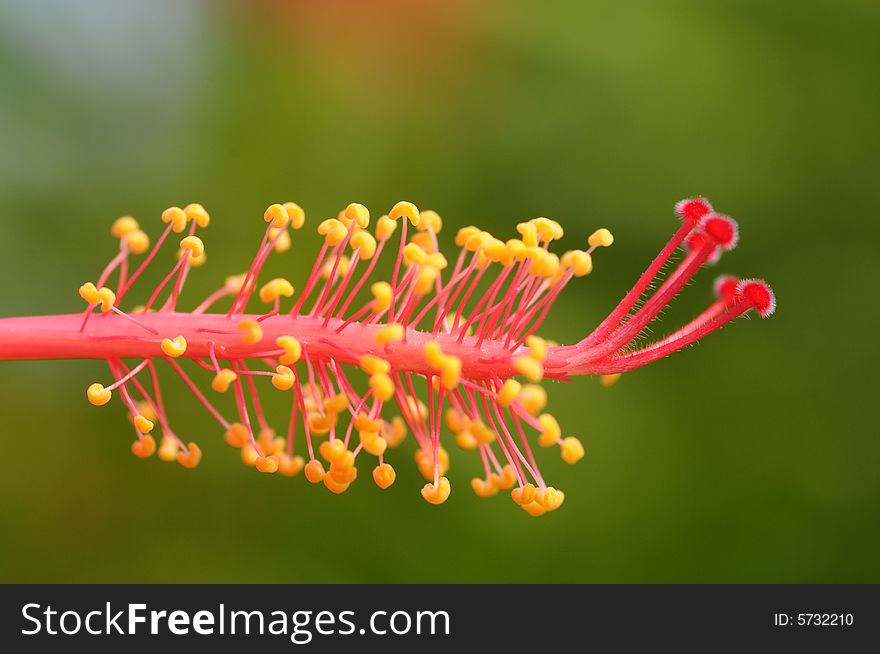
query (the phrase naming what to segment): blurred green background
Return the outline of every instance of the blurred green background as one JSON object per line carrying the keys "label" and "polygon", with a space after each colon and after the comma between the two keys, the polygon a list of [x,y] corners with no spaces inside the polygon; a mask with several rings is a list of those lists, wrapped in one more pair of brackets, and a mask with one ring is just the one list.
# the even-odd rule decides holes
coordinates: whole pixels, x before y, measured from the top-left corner
{"label": "blurred green background", "polygon": [[[741,222],[742,244],[674,303],[658,330],[703,308],[716,271],[767,277],[781,301],[772,321],[742,320],[696,347],[626,376],[611,390],[588,378],[552,387],[550,406],[568,432],[581,435],[589,455],[576,467],[565,466],[553,452],[541,452],[544,474],[568,494],[563,510],[535,521],[503,497],[480,501],[467,486],[478,462],[451,446],[453,496],[443,507],[430,507],[420,497],[411,439],[397,454],[398,484],[383,493],[365,475],[339,498],[300,479],[261,476],[241,465],[207,415],[181,391],[169,408],[179,433],[203,445],[204,462],[196,471],[130,456],[130,428],[116,403],[97,411],[83,397],[86,384],[108,378],[101,362],[0,363],[3,426],[0,462],[0,581],[12,582],[879,582],[880,490],[876,405],[877,174],[880,5],[871,1],[607,2],[369,1],[213,3],[179,2],[13,2],[0,4],[0,271],[3,316],[78,311],[80,281],[94,278],[115,247],[107,228],[116,216],[132,213],[156,235],[163,207],[197,201],[209,208],[208,265],[192,275],[186,296],[193,303],[247,263],[261,235],[261,212],[269,202],[293,200],[305,207],[311,226],[355,200],[383,213],[399,198],[439,211],[446,221],[445,244],[459,226],[476,223],[507,237],[519,219],[553,216],[567,227],[561,248],[580,247],[594,227],[608,226],[618,241],[597,257],[593,276],[571,284],[542,332],[566,343],[582,337],[622,295],[677,225],[670,208],[681,197],[702,193]],[[304,231],[270,269],[300,283],[319,240]]]}

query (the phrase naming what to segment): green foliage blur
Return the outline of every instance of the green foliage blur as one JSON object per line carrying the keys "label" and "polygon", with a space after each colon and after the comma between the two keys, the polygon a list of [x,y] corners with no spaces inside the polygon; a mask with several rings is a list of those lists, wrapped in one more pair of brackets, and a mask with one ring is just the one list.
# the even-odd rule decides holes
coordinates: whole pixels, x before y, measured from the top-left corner
{"label": "green foliage blur", "polygon": [[[242,465],[196,402],[172,384],[169,411],[180,435],[200,443],[206,455],[196,471],[130,455],[131,430],[117,402],[99,410],[85,403],[85,387],[109,375],[100,361],[1,362],[0,582],[879,582],[880,489],[876,394],[877,181],[880,4],[866,1],[519,2],[374,0],[226,3],[93,1],[38,3],[16,0],[0,4],[0,272],[3,316],[79,311],[78,284],[95,277],[115,247],[108,230],[114,217],[132,213],[156,236],[161,209],[198,200],[211,212],[206,265],[191,276],[186,293],[190,306],[247,265],[263,231],[261,212],[270,202],[292,200],[302,204],[312,225],[356,200],[380,214],[402,198],[445,217],[444,244],[461,225],[476,223],[509,238],[517,221],[544,214],[565,224],[563,248],[580,247],[595,227],[609,227],[617,242],[596,256],[593,275],[570,285],[542,332],[563,343],[578,340],[613,306],[676,227],[672,204],[689,195],[704,194],[741,222],[741,246],[687,289],[654,330],[670,328],[707,305],[716,272],[765,277],[778,293],[779,310],[772,320],[741,320],[695,347],[625,377],[609,390],[590,378],[551,386],[550,410],[587,445],[586,460],[571,468],[553,450],[538,453],[546,476],[568,495],[561,511],[533,520],[504,496],[481,501],[468,488],[478,461],[452,446],[452,499],[438,508],[421,500],[411,439],[392,455],[399,481],[387,492],[373,486],[368,468],[342,497],[298,479],[262,476]],[[319,240],[304,230],[270,269],[301,283]]]}

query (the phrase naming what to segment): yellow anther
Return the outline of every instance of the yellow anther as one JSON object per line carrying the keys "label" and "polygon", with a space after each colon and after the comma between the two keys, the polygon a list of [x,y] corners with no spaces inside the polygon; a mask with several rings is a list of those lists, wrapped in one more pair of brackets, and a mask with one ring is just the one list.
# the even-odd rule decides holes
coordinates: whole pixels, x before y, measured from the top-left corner
{"label": "yellow anther", "polygon": [[291,336],[282,336],[276,339],[276,345],[286,351],[278,359],[280,364],[289,365],[294,364],[299,361],[302,355],[302,345],[297,339]]}
{"label": "yellow anther", "polygon": [[240,448],[250,441],[250,436],[245,426],[240,423],[236,422],[231,424],[229,428],[224,435],[224,440],[232,447]]}
{"label": "yellow anther", "polygon": [[258,434],[257,443],[260,449],[264,451],[268,451],[271,450],[275,436],[275,431],[270,428],[262,428]]}
{"label": "yellow anther", "polygon": [[525,506],[534,501],[536,492],[536,488],[532,483],[527,483],[522,486],[514,488],[511,492],[511,496],[515,503],[521,506]]}
{"label": "yellow anther", "polygon": [[177,251],[177,260],[179,261],[185,257],[189,257],[189,265],[193,268],[198,268],[205,265],[208,260],[208,255],[203,252],[198,256],[196,256],[191,252],[182,248]]}
{"label": "yellow anther", "polygon": [[425,484],[421,491],[422,496],[430,503],[436,505],[444,503],[449,497],[451,490],[449,481],[445,476],[441,476],[437,485],[431,483]]}
{"label": "yellow anther", "polygon": [[525,257],[525,247],[521,240],[517,239],[509,239],[504,245],[504,249],[499,258],[499,262],[504,266],[510,266],[519,261],[523,260]]}
{"label": "yellow anther", "polygon": [[455,442],[458,447],[464,450],[471,451],[477,449],[479,445],[479,443],[475,437],[470,431],[466,429],[455,433]]}
{"label": "yellow anther", "polygon": [[295,203],[291,202],[285,202],[283,205],[290,223],[290,227],[295,230],[299,230],[303,227],[305,220],[305,214],[303,209]]}
{"label": "yellow anther", "polygon": [[486,254],[492,262],[498,263],[504,261],[506,254],[506,244],[502,241],[493,237],[491,237],[485,240],[484,249]]}
{"label": "yellow anther", "polygon": [[557,255],[544,251],[543,255],[534,260],[531,269],[531,273],[537,277],[548,279],[556,276],[560,268],[560,262]]}
{"label": "yellow anther", "polygon": [[413,415],[419,416],[422,420],[427,419],[428,415],[427,406],[420,400],[410,397],[406,397],[405,401],[408,412]]}
{"label": "yellow anther", "polygon": [[286,450],[287,442],[285,438],[281,437],[277,437],[273,439],[270,447],[265,450],[270,453],[270,455],[277,457]]}
{"label": "yellow anther", "polygon": [[539,517],[543,515],[547,510],[540,503],[536,501],[532,501],[532,502],[522,505],[522,509],[526,511],[530,515],[533,517]]}
{"label": "yellow anther", "polygon": [[404,201],[396,203],[389,213],[389,218],[393,220],[408,219],[414,227],[419,224],[419,210],[414,204]]}
{"label": "yellow anther", "polygon": [[280,253],[286,252],[291,247],[291,238],[289,233],[286,228],[273,228],[275,227],[269,229],[269,241],[273,243],[273,248],[275,252]]}
{"label": "yellow anther", "polygon": [[425,358],[428,365],[434,370],[438,371],[442,369],[445,361],[445,356],[442,351],[440,344],[435,341],[428,341],[424,347]]}
{"label": "yellow anther", "polygon": [[396,473],[393,467],[386,462],[375,467],[373,471],[373,478],[377,486],[378,486],[382,489],[388,489],[396,480]]}
{"label": "yellow anther", "polygon": [[599,380],[602,386],[607,387],[612,386],[617,383],[621,376],[620,372],[615,374],[605,375],[600,376]]}
{"label": "yellow anther", "polygon": [[464,247],[471,237],[479,233],[480,231],[476,226],[468,226],[466,227],[460,228],[456,234],[455,241],[456,246],[460,247]]}
{"label": "yellow anther", "polygon": [[[227,277],[225,280],[224,285],[225,290],[230,294],[235,294],[241,291],[247,276],[246,274],[240,274]],[[253,281],[252,279],[248,286],[253,286]]]}
{"label": "yellow anther", "polygon": [[341,468],[335,464],[331,464],[327,474],[324,479],[324,484],[328,489],[337,494],[344,492],[357,477],[357,469],[353,467],[347,468]]}
{"label": "yellow anther", "polygon": [[447,355],[443,354],[441,347],[436,341],[430,341],[425,344],[424,349],[426,363],[435,371],[440,373],[440,383],[449,390],[458,385],[460,380],[462,365],[461,359],[457,356]]}
{"label": "yellow anther", "polygon": [[141,458],[147,458],[153,454],[156,450],[156,443],[153,437],[149,435],[144,435],[132,443],[131,448],[132,453]]}
{"label": "yellow anther", "polygon": [[490,479],[497,488],[505,490],[510,489],[514,486],[517,481],[516,474],[512,465],[508,464],[503,467],[500,476],[493,473],[490,477]]}
{"label": "yellow anther", "polygon": [[405,422],[401,416],[394,416],[389,425],[383,425],[381,433],[390,448],[394,448],[400,445],[405,439],[408,432]]}
{"label": "yellow anther", "polygon": [[176,456],[177,462],[185,468],[195,468],[199,463],[202,457],[202,452],[197,444],[190,442],[185,450],[178,452]]}
{"label": "yellow anther", "polygon": [[328,474],[328,475],[324,477],[323,482],[326,488],[335,494],[340,494],[344,492],[349,488],[350,484],[345,482],[341,483],[335,480],[332,474]]}
{"label": "yellow anther", "polygon": [[315,412],[309,413],[307,418],[310,431],[313,435],[321,435],[329,433],[330,429],[334,427],[338,420],[337,414],[332,414],[326,415]]}
{"label": "yellow anther", "polygon": [[191,258],[197,258],[203,255],[205,250],[203,241],[198,236],[187,236],[180,241],[180,249],[189,251]]}
{"label": "yellow anther", "polygon": [[323,465],[319,460],[313,459],[305,465],[304,469],[307,480],[312,483],[320,483],[326,475]]}
{"label": "yellow anther", "polygon": [[139,229],[139,224],[137,220],[131,216],[124,216],[115,220],[111,228],[111,235],[116,238],[121,238],[134,231]]}
{"label": "yellow anther", "polygon": [[539,382],[543,377],[543,367],[542,363],[527,355],[514,359],[512,366],[515,371],[525,377],[532,382]]}
{"label": "yellow anther", "polygon": [[90,403],[95,406],[101,406],[107,404],[110,400],[112,396],[112,392],[99,383],[94,383],[89,386],[87,390],[87,398]]}
{"label": "yellow anther", "polygon": [[238,324],[238,328],[242,333],[242,342],[248,345],[252,345],[260,342],[263,338],[263,331],[259,322],[254,319],[243,319]]}
{"label": "yellow anther", "polygon": [[542,241],[547,242],[560,238],[563,234],[561,226],[555,221],[543,217],[539,217],[530,221],[535,227],[538,238]]}
{"label": "yellow anther", "polygon": [[599,247],[608,247],[613,244],[614,239],[612,234],[608,229],[602,228],[597,230],[589,237],[588,242],[590,246],[594,248]]}
{"label": "yellow anther", "polygon": [[162,340],[160,347],[164,354],[172,358],[177,358],[181,356],[185,353],[187,346],[187,342],[183,336],[178,336],[172,339],[166,338]]}
{"label": "yellow anther", "polygon": [[478,442],[484,444],[491,444],[496,440],[497,436],[495,432],[479,420],[471,420],[469,429]]}
{"label": "yellow anther", "polygon": [[361,356],[359,363],[361,369],[370,375],[378,373],[388,373],[391,368],[390,363],[384,359],[368,354],[366,354]]}
{"label": "yellow anther", "polygon": [[237,374],[230,369],[222,369],[216,374],[211,383],[212,389],[218,392],[223,393],[227,392],[230,386],[237,378]]}
{"label": "yellow anther", "polygon": [[434,287],[435,282],[439,273],[437,269],[426,266],[420,268],[416,281],[414,292],[420,295],[425,295],[430,293]]}
{"label": "yellow anther", "polygon": [[255,463],[255,466],[258,471],[265,473],[275,473],[278,469],[278,461],[273,457],[258,457]]}
{"label": "yellow anther", "polygon": [[[148,402],[144,401],[139,401],[135,403],[139,415],[143,416],[147,419],[154,422],[156,421],[156,416],[155,412],[152,407]],[[130,413],[128,416],[130,422],[134,422]]]}
{"label": "yellow anther", "polygon": [[378,241],[387,241],[394,233],[397,227],[397,223],[387,216],[383,216],[378,219],[376,227],[376,237]]}
{"label": "yellow anther", "polygon": [[275,228],[281,228],[286,226],[289,221],[288,213],[283,205],[276,203],[269,206],[264,213],[264,220],[269,223]]}
{"label": "yellow anther", "polygon": [[498,489],[495,485],[488,481],[480,478],[473,478],[471,481],[471,486],[477,496],[483,498],[492,497],[498,493]]}
{"label": "yellow anther", "polygon": [[160,442],[158,453],[158,457],[161,461],[170,462],[175,460],[179,450],[177,442],[169,436],[163,436]]}
{"label": "yellow anther", "polygon": [[492,259],[488,256],[484,250],[480,249],[476,255],[474,264],[477,270],[481,270],[485,269],[492,263]]}
{"label": "yellow anther", "polygon": [[210,216],[203,206],[197,203],[192,203],[184,207],[184,212],[188,221],[195,221],[199,227],[204,228],[208,226],[210,222]]}
{"label": "yellow anther", "polygon": [[561,435],[561,429],[557,420],[551,414],[545,413],[539,416],[538,420],[542,427],[542,430],[539,436],[539,444],[543,447],[550,447],[559,442]]}
{"label": "yellow anther", "polygon": [[436,253],[437,249],[435,245],[435,238],[431,232],[418,232],[413,234],[410,240],[416,244],[429,254]]}
{"label": "yellow anther", "polygon": [[535,501],[548,511],[553,511],[559,508],[562,504],[564,502],[565,496],[563,492],[552,487],[548,487],[536,490]]}
{"label": "yellow anther", "polygon": [[284,391],[290,390],[293,386],[296,380],[296,375],[292,369],[283,365],[276,366],[275,373],[271,379],[273,386],[279,390]]}
{"label": "yellow anther", "polygon": [[482,249],[491,238],[494,238],[488,232],[480,230],[474,233],[465,240],[464,247],[465,249],[471,252],[475,252]]}
{"label": "yellow anther", "polygon": [[319,235],[324,236],[326,244],[330,246],[335,246],[342,242],[348,234],[348,230],[342,222],[337,219],[331,218],[323,221],[319,224],[317,230]]}
{"label": "yellow anther", "polygon": [[125,234],[124,238],[130,252],[137,255],[145,253],[150,248],[150,237],[143,231],[138,229]]}
{"label": "yellow anther", "polygon": [[381,420],[371,418],[365,413],[359,413],[355,419],[355,426],[360,431],[369,431],[378,433],[382,426]]}
{"label": "yellow anther", "polygon": [[171,224],[172,230],[176,233],[180,233],[184,231],[186,227],[187,220],[185,212],[180,207],[171,207],[163,211],[161,217],[162,223]]}
{"label": "yellow anther", "polygon": [[383,402],[386,402],[392,399],[394,395],[394,387],[390,375],[383,373],[377,373],[370,376],[369,381],[369,386],[373,391],[375,398]]}
{"label": "yellow anther", "polygon": [[134,418],[134,424],[137,430],[142,434],[147,434],[151,432],[154,427],[154,423],[152,421],[141,415],[136,415]]}
{"label": "yellow anther", "polygon": [[522,389],[522,384],[512,379],[507,379],[497,394],[500,404],[505,407],[510,406],[517,398]]}
{"label": "yellow anther", "polygon": [[377,457],[382,455],[386,450],[388,445],[384,438],[379,436],[377,432],[361,431],[359,434],[360,439],[365,451]]}
{"label": "yellow anther", "polygon": [[532,384],[528,384],[523,386],[518,398],[519,404],[529,413],[534,415],[544,409],[547,403],[547,394],[545,389],[538,385]]}
{"label": "yellow anther", "polygon": [[241,449],[240,457],[243,464],[249,467],[254,467],[257,461],[260,457],[260,453],[252,443],[246,442]]}
{"label": "yellow anther", "polygon": [[334,440],[321,443],[319,450],[322,457],[330,463],[344,463],[347,457],[347,453],[350,454],[341,438]]}
{"label": "yellow anther", "polygon": [[263,285],[259,292],[260,300],[265,303],[270,303],[282,297],[291,298],[294,294],[294,288],[290,282],[283,278],[275,278]]}
{"label": "yellow anther", "polygon": [[364,205],[357,203],[350,203],[344,212],[345,216],[350,220],[353,220],[362,230],[368,227],[370,219],[370,214],[368,209]]}
{"label": "yellow anther", "polygon": [[[419,471],[425,479],[431,481],[434,477],[434,463],[431,451],[419,449],[415,455],[415,460]],[[437,452],[437,461],[439,474],[443,475],[449,470],[449,456],[446,450],[440,445]]]}
{"label": "yellow anther", "polygon": [[529,356],[539,362],[544,362],[547,354],[547,342],[542,338],[535,335],[531,335],[526,338],[525,343],[530,350]]}
{"label": "yellow anther", "polygon": [[100,307],[100,311],[104,313],[111,311],[115,304],[116,300],[116,295],[112,290],[106,287],[103,287],[98,290],[98,294],[101,306]]}
{"label": "yellow anther", "polygon": [[305,463],[303,457],[298,455],[292,456],[292,457],[285,454],[282,454],[279,459],[278,465],[279,467],[278,471],[282,476],[292,477],[298,475],[302,470]]}
{"label": "yellow anther", "polygon": [[401,341],[404,336],[404,328],[401,324],[393,323],[376,330],[373,334],[374,341],[380,346],[384,347],[391,343]]}
{"label": "yellow anther", "polygon": [[360,231],[353,235],[350,242],[352,249],[359,252],[360,259],[365,260],[370,260],[375,254],[377,247],[376,239],[368,232],[364,231]]}
{"label": "yellow anther", "polygon": [[[207,260],[206,252],[202,252],[199,256],[195,256],[189,253],[189,263],[191,267],[195,268],[203,266]],[[180,250],[178,256],[178,260],[187,252],[184,250]]]}
{"label": "yellow anther", "polygon": [[427,256],[424,250],[420,246],[415,243],[409,243],[404,247],[403,254],[403,259],[406,265],[411,265],[415,264],[420,265],[424,264]]}
{"label": "yellow anther", "polygon": [[536,227],[533,222],[524,222],[518,224],[516,228],[518,233],[521,235],[523,244],[527,248],[531,248],[537,246],[538,242],[538,235]]}
{"label": "yellow anther", "polygon": [[425,265],[438,270],[445,270],[448,266],[448,262],[446,258],[443,254],[439,253],[433,253],[427,255]]}
{"label": "yellow anther", "polygon": [[357,478],[358,470],[354,466],[354,456],[352,452],[345,452],[341,460],[333,462],[329,465],[328,477],[339,484],[349,484]]}
{"label": "yellow anther", "polygon": [[101,302],[101,299],[99,295],[98,290],[92,282],[87,282],[79,287],[78,291],[81,298],[91,305],[97,304]]}
{"label": "yellow anther", "polygon": [[373,310],[378,313],[383,311],[390,307],[393,295],[391,286],[387,282],[379,281],[381,282],[376,282],[371,285],[371,292],[374,298],[373,303]]}
{"label": "yellow anther", "polygon": [[337,278],[346,274],[350,266],[350,260],[348,256],[344,255],[340,255],[338,259],[332,258],[328,258],[322,266],[319,272],[320,276],[324,279],[329,279],[335,268],[334,282],[336,278]]}
{"label": "yellow anther", "polygon": [[446,356],[444,366],[441,372],[440,377],[441,384],[448,389],[454,389],[460,382],[462,367],[462,362],[460,358],[456,356]]}
{"label": "yellow anther", "polygon": [[331,397],[326,398],[323,402],[323,406],[326,413],[330,415],[339,415],[348,409],[349,405],[349,401],[347,395],[343,393],[339,393]]}
{"label": "yellow anther", "polygon": [[425,210],[420,212],[419,213],[419,220],[416,228],[421,231],[432,231],[436,233],[440,232],[442,228],[442,219],[434,210]]}
{"label": "yellow anther", "polygon": [[336,439],[332,441],[325,441],[320,445],[319,450],[321,456],[331,464],[341,465],[345,466],[347,455],[351,453],[347,449],[342,439]]}
{"label": "yellow anther", "polygon": [[574,250],[564,253],[560,261],[562,270],[565,271],[572,270],[575,277],[581,277],[592,273],[592,258],[586,251],[580,250]]}
{"label": "yellow anther", "polygon": [[111,289],[104,287],[97,289],[93,283],[88,282],[79,287],[79,295],[90,305],[101,304],[101,311],[105,313],[110,311],[114,305],[116,300],[115,294]]}
{"label": "yellow anther", "polygon": [[575,437],[566,437],[561,444],[561,458],[567,463],[574,464],[584,457],[584,448],[581,442]]}
{"label": "yellow anther", "polygon": [[448,409],[445,413],[445,422],[450,431],[456,433],[468,428],[469,424],[469,419],[465,416],[455,409]]}

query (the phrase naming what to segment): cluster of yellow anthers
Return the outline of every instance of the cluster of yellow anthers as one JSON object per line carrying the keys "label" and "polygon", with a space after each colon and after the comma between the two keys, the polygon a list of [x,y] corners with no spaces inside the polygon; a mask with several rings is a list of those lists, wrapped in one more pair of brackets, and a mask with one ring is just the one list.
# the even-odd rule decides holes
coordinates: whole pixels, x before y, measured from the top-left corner
{"label": "cluster of yellow anthers", "polygon": [[[397,447],[411,430],[419,444],[415,463],[427,481],[421,495],[432,504],[444,503],[450,495],[449,456],[439,441],[442,414],[459,447],[480,453],[486,477],[471,480],[474,493],[486,498],[508,489],[516,503],[533,516],[561,506],[564,494],[543,482],[523,427],[536,429],[541,447],[559,446],[563,460],[575,464],[585,453],[576,437],[563,437],[557,420],[545,412],[546,393],[540,385],[549,344],[533,333],[563,286],[572,278],[591,273],[593,249],[613,243],[610,232],[601,228],[589,238],[590,249],[571,251],[558,258],[547,246],[562,236],[560,224],[542,217],[518,224],[519,238],[502,241],[475,227],[464,227],[454,238],[460,251],[451,274],[442,279],[450,263],[438,250],[441,216],[403,201],[378,220],[374,235],[367,231],[370,220],[368,209],[356,203],[316,227],[324,243],[301,295],[288,315],[281,315],[281,301],[295,297],[291,282],[279,277],[259,285],[258,299],[272,308],[264,314],[245,314],[263,265],[271,252],[285,252],[291,245],[289,230],[304,226],[304,212],[293,203],[271,205],[264,214],[268,229],[248,272],[233,277],[189,314],[177,312],[177,303],[190,268],[205,262],[205,247],[195,230],[209,226],[210,217],[200,204],[168,208],[161,216],[167,227],[140,267],[129,276],[129,255],[147,253],[151,241],[132,216],[118,219],[110,230],[120,241],[120,252],[95,283],[82,284],[79,294],[89,306],[80,331],[87,337],[104,338],[86,329],[95,308],[117,317],[107,359],[116,381],[112,385],[92,384],[86,393],[91,404],[104,405],[118,388],[138,437],[131,449],[139,457],[157,456],[194,468],[202,454],[195,443],[184,444],[169,427],[152,360],[164,358],[225,430],[226,443],[241,450],[241,461],[264,473],[299,474],[340,494],[357,478],[356,459],[365,454],[378,458],[372,478],[383,490],[395,483],[396,471],[384,458],[388,449]],[[180,242],[176,264],[142,306],[126,314],[118,305],[170,234],[187,232]],[[267,375],[275,389],[291,393],[292,406],[287,437],[277,436],[264,415],[254,379]],[[239,421],[227,421],[176,362],[186,357],[213,374],[210,386],[217,394],[233,390]],[[398,225],[403,224],[393,276],[369,285],[369,300],[359,310],[348,312]],[[111,344],[123,341],[144,353],[142,361],[129,369]],[[354,364],[367,376],[367,389],[359,394],[342,366]],[[474,294],[478,284],[493,263],[502,270],[484,294]],[[308,460],[293,450],[297,424],[304,428]],[[233,298],[227,315],[206,312],[222,298]],[[421,376],[427,384],[428,405],[419,396],[412,381]],[[383,403],[397,402],[401,415],[383,419]],[[136,377],[144,368],[151,374],[152,393]],[[158,421],[164,434],[159,448],[150,434]],[[120,272],[116,291],[104,285],[115,269]],[[170,285],[171,293],[161,308],[154,308],[161,292]],[[246,361],[265,363],[270,370],[252,370]],[[313,292],[318,296],[308,312],[302,305]],[[250,409],[255,413],[260,429],[252,428]],[[98,332],[105,327],[97,318],[91,325]],[[353,275],[360,264],[367,268],[358,278]],[[521,374],[529,383],[524,385],[512,376]],[[166,334],[172,325],[183,333]],[[428,318],[428,329],[417,329]]]}
{"label": "cluster of yellow anthers", "polygon": [[[225,441],[240,450],[243,462],[264,473],[299,474],[340,494],[356,480],[358,459],[374,457],[373,480],[382,489],[392,486],[397,475],[385,457],[411,433],[417,445],[415,463],[427,482],[420,493],[431,504],[442,504],[450,496],[449,457],[440,440],[444,420],[458,447],[478,453],[485,472],[470,484],[480,498],[508,489],[514,501],[533,517],[560,507],[565,494],[545,483],[531,445],[558,447],[563,461],[573,464],[585,456],[580,440],[563,434],[557,419],[545,412],[547,397],[540,380],[595,374],[608,386],[623,372],[645,365],[692,343],[752,309],[765,318],[775,310],[775,296],[765,282],[724,276],[715,285],[717,300],[688,324],[651,344],[639,340],[645,328],[702,267],[736,245],[739,230],[731,218],[715,213],[704,198],[692,198],[675,205],[682,225],[618,305],[594,331],[575,345],[559,346],[535,335],[556,299],[571,279],[591,273],[594,250],[613,244],[611,232],[600,228],[588,238],[588,248],[555,255],[549,246],[564,235],[556,221],[538,217],[516,225],[519,237],[504,241],[474,227],[464,227],[454,236],[459,252],[449,261],[438,249],[441,216],[400,201],[368,231],[371,216],[365,206],[356,203],[316,227],[323,243],[300,294],[286,278],[258,281],[269,255],[290,249],[291,231],[303,228],[305,213],[294,203],[273,204],[265,211],[266,231],[247,272],[230,278],[189,313],[176,308],[190,269],[205,261],[205,247],[196,233],[211,221],[201,204],[169,208],[161,215],[166,227],[154,245],[131,216],[118,219],[111,228],[120,248],[95,283],[82,284],[79,293],[88,305],[85,315],[39,317],[32,332],[13,319],[2,324],[19,339],[14,346],[0,340],[0,357],[50,358],[52,353],[106,359],[114,379],[112,385],[92,384],[86,393],[91,404],[105,405],[117,389],[138,435],[131,451],[194,467],[202,457],[198,445],[181,441],[170,427],[154,362],[165,361],[225,432]],[[142,306],[126,313],[119,305],[172,233],[184,234],[175,264]],[[291,398],[286,437],[275,434],[263,409],[258,386],[259,377],[270,377],[271,386]],[[237,420],[228,420],[181,367],[188,360],[211,375],[210,386],[217,394],[232,391]],[[396,232],[400,234],[392,271],[388,279],[371,281],[378,260]],[[686,252],[678,266],[644,298],[679,246]],[[257,313],[247,311],[254,293],[268,309]],[[208,310],[227,298],[229,311],[214,314]],[[387,417],[384,405],[395,402],[401,415]],[[158,424],[163,435],[158,449],[151,433]],[[130,257],[147,255],[132,273]],[[119,276],[114,289],[106,285],[112,273]],[[281,312],[285,300],[294,300],[291,310]]]}

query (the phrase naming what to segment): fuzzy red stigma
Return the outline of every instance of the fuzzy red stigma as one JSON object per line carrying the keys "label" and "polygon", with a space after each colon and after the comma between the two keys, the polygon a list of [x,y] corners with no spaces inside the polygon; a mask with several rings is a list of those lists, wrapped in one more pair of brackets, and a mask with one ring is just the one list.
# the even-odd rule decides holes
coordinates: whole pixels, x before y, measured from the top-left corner
{"label": "fuzzy red stigma", "polygon": [[740,282],[738,290],[740,295],[749,303],[751,304],[762,318],[766,318],[770,316],[775,312],[776,306],[776,300],[775,295],[767,283],[762,280],[754,279],[749,279]]}
{"label": "fuzzy red stigma", "polygon": [[712,211],[712,206],[705,198],[699,197],[695,197],[679,201],[675,206],[675,213],[681,218],[683,222],[695,225],[699,222],[701,218]]}
{"label": "fuzzy red stigma", "polygon": [[713,285],[713,289],[716,296],[721,300],[723,300],[726,305],[731,306],[735,303],[737,296],[740,281],[735,275],[722,275],[717,277]]}
{"label": "fuzzy red stigma", "polygon": [[736,221],[727,216],[713,213],[706,216],[702,219],[701,226],[704,232],[716,242],[724,250],[729,251],[735,248],[739,239],[739,230]]}

